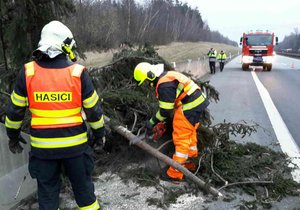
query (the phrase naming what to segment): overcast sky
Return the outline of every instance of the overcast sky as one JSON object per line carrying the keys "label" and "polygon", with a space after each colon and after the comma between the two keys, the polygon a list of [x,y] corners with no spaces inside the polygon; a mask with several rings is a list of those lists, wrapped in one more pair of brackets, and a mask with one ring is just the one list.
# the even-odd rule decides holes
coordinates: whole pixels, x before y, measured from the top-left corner
{"label": "overcast sky", "polygon": [[243,32],[246,32],[250,30],[258,30],[256,29],[273,31],[279,37],[279,42],[282,41],[285,35],[290,35],[290,33],[296,31],[293,29],[298,28],[300,34],[300,0],[182,0],[183,4],[185,2],[193,8],[197,7],[202,16],[202,19],[207,21],[211,30],[218,30],[223,35],[234,41],[238,42]]}

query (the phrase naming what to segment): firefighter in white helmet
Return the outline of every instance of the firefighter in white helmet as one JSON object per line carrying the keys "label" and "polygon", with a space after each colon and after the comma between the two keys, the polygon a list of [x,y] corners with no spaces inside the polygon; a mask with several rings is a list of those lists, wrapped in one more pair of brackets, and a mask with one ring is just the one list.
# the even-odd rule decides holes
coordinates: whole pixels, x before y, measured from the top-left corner
{"label": "firefighter in white helmet", "polygon": [[[202,115],[209,103],[199,86],[189,78],[183,74],[173,70],[171,71],[164,71],[164,64],[152,65],[146,62],[142,62],[137,65],[134,70],[134,78],[138,83],[139,86],[144,83],[148,83],[156,89],[156,93],[159,103],[159,109],[153,117],[150,120],[146,122],[146,126],[148,133],[151,133],[155,125],[166,120],[175,110],[173,121],[173,131],[172,135],[175,148],[175,152],[173,155],[173,160],[183,165],[191,171],[196,171],[196,165],[192,162],[187,163],[188,158],[193,158],[198,156],[197,141],[197,129],[199,125],[200,116]],[[167,170],[162,172],[161,179],[166,180],[182,180],[184,176],[181,172],[170,166]]]}
{"label": "firefighter in white helmet", "polygon": [[28,107],[32,117],[31,119],[30,140],[31,148],[29,164],[29,170],[31,177],[37,179],[39,210],[57,210],[59,206],[60,176],[63,168],[71,183],[78,209],[88,209],[92,210],[101,209],[94,193],[94,185],[92,181],[93,161],[91,148],[88,144],[87,128],[81,115],[82,107],[86,114],[87,120],[93,132],[95,142],[100,144],[104,135],[104,122],[99,99],[91,80],[84,66],[74,63],[76,59],[73,49],[75,42],[72,32],[65,25],[58,21],[52,21],[43,27],[38,47],[33,53],[33,61],[26,63],[17,78],[15,87],[11,97],[11,104],[8,109],[5,124],[9,141],[9,149],[14,153],[21,153],[23,149],[20,143],[26,143],[20,132],[26,108]]}

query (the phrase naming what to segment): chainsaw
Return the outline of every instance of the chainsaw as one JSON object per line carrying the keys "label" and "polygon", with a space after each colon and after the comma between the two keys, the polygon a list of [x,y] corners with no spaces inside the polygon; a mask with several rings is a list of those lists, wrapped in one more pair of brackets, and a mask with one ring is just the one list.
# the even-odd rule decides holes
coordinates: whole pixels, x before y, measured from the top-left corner
{"label": "chainsaw", "polygon": [[166,130],[166,125],[164,123],[160,122],[156,124],[153,128],[153,141],[156,142],[161,139],[161,138],[165,132]]}

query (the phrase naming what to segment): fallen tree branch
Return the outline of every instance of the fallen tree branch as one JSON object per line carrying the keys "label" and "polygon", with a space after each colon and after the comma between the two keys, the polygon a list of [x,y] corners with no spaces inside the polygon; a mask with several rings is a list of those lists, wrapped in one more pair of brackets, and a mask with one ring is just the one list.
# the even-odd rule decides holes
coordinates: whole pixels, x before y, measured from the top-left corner
{"label": "fallen tree branch", "polygon": [[237,185],[246,184],[271,184],[275,182],[271,181],[243,181],[245,182],[240,182],[230,183],[219,188],[218,190],[224,189],[225,188],[229,186]]}
{"label": "fallen tree branch", "polygon": [[133,134],[126,128],[122,126],[118,125],[110,125],[110,120],[108,117],[104,116],[105,118],[105,122],[116,132],[124,137],[132,143],[149,153],[160,160],[180,171],[184,174],[186,178],[192,181],[197,184],[200,188],[210,193],[215,196],[224,196],[217,189],[209,185],[198,177],[196,176],[183,166],[167,156],[161,153],[161,152],[147,144],[146,142],[142,141],[145,137],[145,135],[137,136]]}
{"label": "fallen tree branch", "polygon": [[157,148],[157,150],[161,150],[164,146],[172,142],[172,140],[169,140],[165,142],[161,145],[159,145],[161,146]]}
{"label": "fallen tree branch", "polygon": [[220,175],[216,172],[215,172],[213,164],[214,164],[213,161],[213,151],[212,149],[211,156],[211,169],[214,174],[221,180],[225,183],[225,186],[228,185],[228,181],[226,180]]}

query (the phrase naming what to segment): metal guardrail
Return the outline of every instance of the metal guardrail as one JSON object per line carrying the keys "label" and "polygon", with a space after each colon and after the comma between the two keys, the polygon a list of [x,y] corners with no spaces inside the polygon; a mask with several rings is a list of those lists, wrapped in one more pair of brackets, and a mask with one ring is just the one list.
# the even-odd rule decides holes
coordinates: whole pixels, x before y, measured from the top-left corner
{"label": "metal guardrail", "polygon": [[22,136],[26,139],[28,143],[24,147],[24,151],[19,154],[14,154],[9,151],[8,146],[8,139],[6,135],[6,130],[4,124],[0,123],[0,178],[0,210],[8,210],[15,209],[14,207],[23,199],[31,195],[37,191],[36,181],[31,178],[28,171],[28,163],[29,155],[28,153],[30,149],[29,136],[23,133]]}
{"label": "metal guardrail", "polygon": [[286,52],[276,52],[277,55],[288,56],[286,57],[291,57],[295,58],[300,59],[300,53],[296,53]]}
{"label": "metal guardrail", "polygon": [[[207,55],[202,57],[198,57],[198,59],[193,59],[195,60],[189,59],[186,61],[177,63],[173,62],[172,63],[174,68],[179,71],[183,71],[194,74],[194,76],[199,77],[201,78],[210,72],[209,67],[209,63]],[[238,54],[233,54],[235,55],[230,54],[227,59],[226,62],[227,63],[238,56],[240,55]],[[216,61],[216,68],[219,68],[219,63],[220,62]]]}

